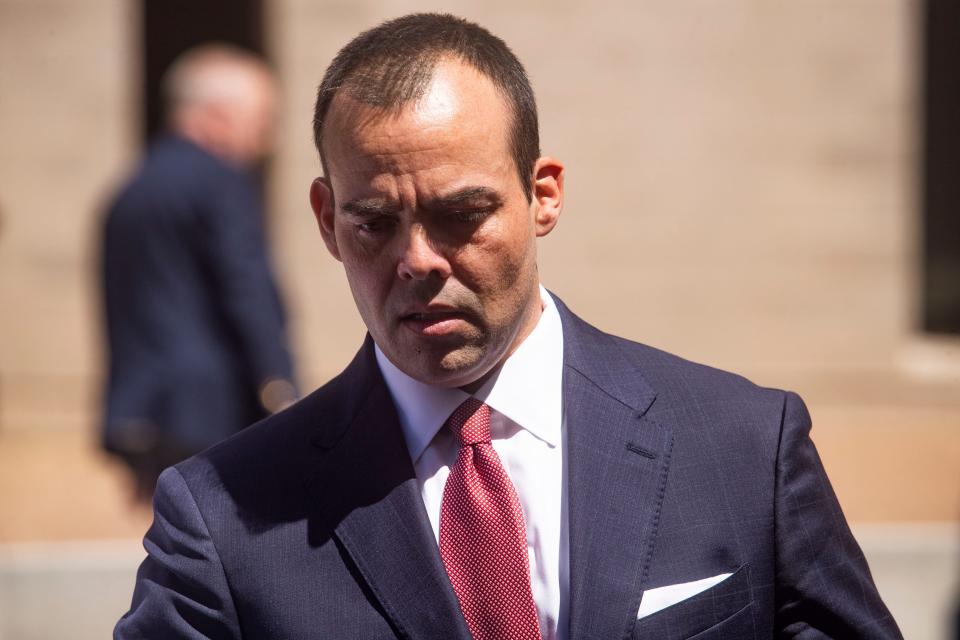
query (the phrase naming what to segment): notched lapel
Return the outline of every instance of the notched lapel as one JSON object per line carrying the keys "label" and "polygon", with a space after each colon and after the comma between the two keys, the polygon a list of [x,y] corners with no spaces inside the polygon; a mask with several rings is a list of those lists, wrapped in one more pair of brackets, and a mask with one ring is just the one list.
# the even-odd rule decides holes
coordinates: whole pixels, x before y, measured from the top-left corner
{"label": "notched lapel", "polygon": [[634,626],[653,549],[670,461],[673,433],[645,415],[656,397],[654,392],[610,338],[579,321],[563,308],[565,344],[564,397],[569,509],[570,611],[570,635],[571,640],[625,638]]}
{"label": "notched lapel", "polygon": [[[311,544],[321,544],[334,534],[399,634],[407,638],[471,638],[444,569],[422,500],[392,400],[378,370],[368,372],[377,379],[373,385],[359,385],[357,389],[366,389],[367,398],[361,401],[358,413],[333,446],[319,454],[315,473],[308,483],[322,524],[311,527]],[[366,366],[375,368],[371,350],[371,359]]]}

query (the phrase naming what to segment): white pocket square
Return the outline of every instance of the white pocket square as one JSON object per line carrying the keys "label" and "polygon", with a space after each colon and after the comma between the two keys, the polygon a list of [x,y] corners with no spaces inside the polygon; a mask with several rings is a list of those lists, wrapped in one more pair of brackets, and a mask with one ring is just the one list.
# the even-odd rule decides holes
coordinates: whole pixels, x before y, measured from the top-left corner
{"label": "white pocket square", "polygon": [[636,619],[640,619],[694,596],[730,577],[733,573],[725,573],[711,577],[689,582],[659,587],[647,590],[643,593]]}

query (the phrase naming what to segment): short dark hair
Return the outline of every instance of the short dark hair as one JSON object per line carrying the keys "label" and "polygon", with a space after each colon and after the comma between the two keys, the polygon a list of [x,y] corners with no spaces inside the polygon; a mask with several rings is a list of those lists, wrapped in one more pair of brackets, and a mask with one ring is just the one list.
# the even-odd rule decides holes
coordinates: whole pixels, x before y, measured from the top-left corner
{"label": "short dark hair", "polygon": [[522,188],[529,202],[531,197],[533,167],[540,154],[537,110],[533,91],[524,68],[505,42],[479,25],[449,14],[417,13],[390,20],[360,34],[340,50],[327,69],[318,90],[314,114],[314,139],[325,174],[329,174],[322,146],[324,121],[335,95],[342,89],[361,102],[389,111],[401,109],[406,104],[423,96],[431,80],[436,64],[446,57],[456,58],[472,66],[491,81],[508,102],[513,118],[509,143]]}

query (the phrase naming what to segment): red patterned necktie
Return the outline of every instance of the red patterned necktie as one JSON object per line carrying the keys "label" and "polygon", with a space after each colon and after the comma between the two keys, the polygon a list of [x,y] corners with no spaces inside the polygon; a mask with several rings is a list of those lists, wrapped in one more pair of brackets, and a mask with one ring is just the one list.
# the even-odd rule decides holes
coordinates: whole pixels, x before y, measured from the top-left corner
{"label": "red patterned necktie", "polygon": [[440,522],[440,553],[474,640],[541,639],[538,617],[532,594],[524,519],[518,496],[491,443],[490,428],[490,407],[475,398],[469,398],[454,411],[446,424],[457,437],[460,447],[457,461],[451,468],[443,493]]}

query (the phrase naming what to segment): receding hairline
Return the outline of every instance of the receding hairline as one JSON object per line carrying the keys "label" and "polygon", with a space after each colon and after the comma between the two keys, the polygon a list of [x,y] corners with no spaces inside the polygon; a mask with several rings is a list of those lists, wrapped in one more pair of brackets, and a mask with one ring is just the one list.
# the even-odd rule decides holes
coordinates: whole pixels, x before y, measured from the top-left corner
{"label": "receding hairline", "polygon": [[[408,110],[422,105],[429,96],[437,78],[439,69],[446,65],[459,65],[469,69],[488,84],[499,99],[507,116],[514,119],[511,96],[495,83],[492,78],[467,60],[453,52],[448,53],[444,52],[429,64],[425,71],[422,86],[418,86],[415,92],[400,101],[383,104],[376,100],[370,100],[362,90],[358,91],[356,85],[348,79],[342,83],[328,100],[322,121],[321,138],[325,136],[326,127],[334,110],[334,106],[345,98],[354,101],[369,111],[371,120],[396,116]],[[506,125],[508,131],[513,122]]]}
{"label": "receding hairline", "polygon": [[504,143],[509,154],[510,139],[512,132],[517,125],[517,111],[508,92],[496,83],[493,78],[454,50],[437,52],[423,68],[423,82],[413,93],[401,101],[382,105],[380,101],[366,99],[364,93],[355,91],[356,85],[351,80],[356,74],[350,73],[327,100],[321,123],[318,151],[325,176],[329,177],[329,166],[323,143],[326,138],[326,130],[335,106],[345,98],[357,102],[367,110],[367,116],[358,122],[365,123],[398,116],[407,110],[421,105],[428,96],[436,78],[438,69],[447,64],[459,65],[470,69],[487,82],[499,99],[507,118],[503,127]]}

